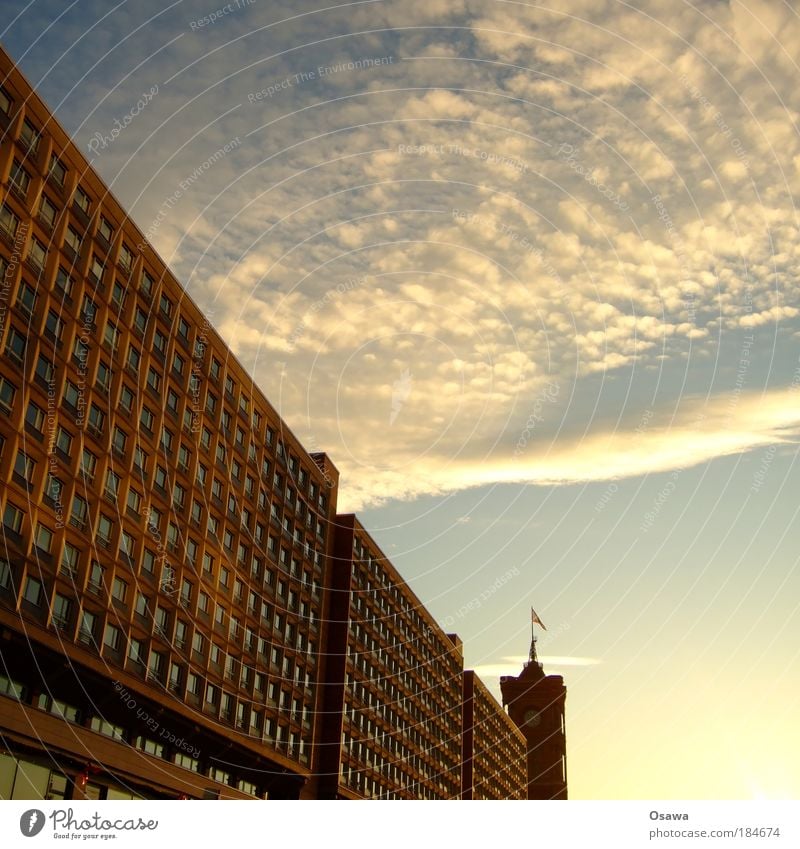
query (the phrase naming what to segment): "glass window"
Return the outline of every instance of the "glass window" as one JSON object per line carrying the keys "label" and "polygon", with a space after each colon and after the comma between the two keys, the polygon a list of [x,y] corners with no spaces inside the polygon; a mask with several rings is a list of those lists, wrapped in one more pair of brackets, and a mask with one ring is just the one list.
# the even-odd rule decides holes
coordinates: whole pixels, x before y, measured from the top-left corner
{"label": "glass window", "polygon": [[106,626],[104,636],[104,645],[113,650],[118,651],[120,646],[121,636],[120,629],[109,623]]}
{"label": "glass window", "polygon": [[60,564],[60,571],[69,576],[75,576],[77,572],[80,552],[76,547],[69,543],[65,543]]}
{"label": "glass window", "polygon": [[94,635],[97,622],[97,615],[86,610],[83,610],[79,634],[80,638],[86,641],[94,640]]}
{"label": "glass window", "polygon": [[114,599],[120,602],[124,602],[126,598],[128,586],[126,582],[119,577],[115,577],[112,586],[112,595]]}
{"label": "glass window", "polygon": [[54,180],[58,185],[63,186],[65,181],[67,170],[65,166],[57,156],[54,153],[51,157],[48,173],[48,176]]}
{"label": "glass window", "polygon": [[15,239],[19,223],[19,219],[8,207],[4,205],[0,205],[0,227],[10,238]]}
{"label": "glass window", "polygon": [[3,377],[0,377],[0,409],[4,410],[5,412],[10,413],[13,405],[16,393],[16,387]]}
{"label": "glass window", "polygon": [[109,221],[101,215],[98,227],[98,234],[109,244],[113,235],[113,229]]}
{"label": "glass window", "polygon": [[79,186],[75,190],[74,203],[83,213],[88,215],[91,207],[91,200],[87,193]]}
{"label": "glass window", "polygon": [[39,523],[37,526],[35,543],[37,548],[46,553],[52,553],[53,533],[49,528]]}
{"label": "glass window", "polygon": [[52,619],[53,623],[60,627],[64,627],[69,623],[71,615],[72,601],[68,598],[56,592],[54,597],[52,609]]}
{"label": "glass window", "polygon": [[24,599],[31,604],[38,606],[40,604],[42,595],[42,582],[32,576],[28,576],[26,582],[23,594]]}

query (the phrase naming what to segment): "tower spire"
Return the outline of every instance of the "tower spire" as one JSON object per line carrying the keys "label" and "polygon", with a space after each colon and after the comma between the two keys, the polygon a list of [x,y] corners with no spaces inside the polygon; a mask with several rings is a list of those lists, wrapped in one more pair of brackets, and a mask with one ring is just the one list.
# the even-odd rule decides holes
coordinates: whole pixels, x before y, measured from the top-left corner
{"label": "tower spire", "polygon": [[540,665],[538,659],[536,649],[536,637],[534,627],[537,624],[546,630],[544,624],[531,606],[531,642],[529,654],[529,663]]}

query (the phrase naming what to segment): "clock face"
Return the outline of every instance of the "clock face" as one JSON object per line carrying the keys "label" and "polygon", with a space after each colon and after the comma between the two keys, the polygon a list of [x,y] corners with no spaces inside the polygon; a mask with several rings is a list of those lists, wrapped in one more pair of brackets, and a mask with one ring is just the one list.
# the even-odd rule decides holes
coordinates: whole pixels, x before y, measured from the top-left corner
{"label": "clock face", "polygon": [[535,710],[527,710],[524,715],[524,721],[527,726],[533,727],[539,725],[541,721],[541,717],[539,713]]}

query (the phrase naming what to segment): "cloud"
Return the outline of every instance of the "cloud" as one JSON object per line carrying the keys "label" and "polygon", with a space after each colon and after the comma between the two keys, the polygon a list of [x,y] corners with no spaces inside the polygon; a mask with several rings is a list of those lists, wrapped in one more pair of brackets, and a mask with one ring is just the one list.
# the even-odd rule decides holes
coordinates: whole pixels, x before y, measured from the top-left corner
{"label": "cloud", "polygon": [[[505,656],[502,663],[483,664],[476,666],[474,670],[478,675],[488,678],[497,678],[507,675],[518,675],[523,665],[528,662],[528,656]],[[541,655],[538,660],[547,668],[547,673],[552,668],[593,666],[602,664],[602,660],[597,658],[578,656],[555,656]]]}
{"label": "cloud", "polygon": [[[52,31],[89,75],[70,97],[67,118],[81,144],[127,111],[130,100],[158,81],[160,94],[95,163],[145,231],[187,175],[233,137],[243,141],[184,191],[152,237],[159,249],[296,432],[330,454],[342,472],[342,506],[353,507],[495,483],[568,484],[662,472],[797,437],[788,353],[800,327],[797,276],[800,236],[793,203],[800,190],[796,100],[797,15],[768,3],[623,6],[573,0],[568,10],[442,2],[384,3],[320,10],[283,3],[253,4],[210,28],[202,39],[189,29],[193,8],[171,9],[126,41],[114,26],[134,29],[129,18],[108,18],[102,39],[71,48],[69,28]],[[750,362],[776,362],[740,381],[735,372],[744,337],[753,334]],[[414,378],[392,420],[393,387],[405,372]],[[104,99],[110,62],[100,56],[113,45],[114,96]],[[177,39],[140,69],[142,49]],[[64,95],[64,70],[45,78],[54,95]],[[33,52],[25,62],[48,69],[54,42],[46,55]],[[514,450],[532,414],[536,425],[520,453]],[[635,430],[643,408],[653,412],[646,433]],[[346,69],[322,76],[317,69],[339,63]],[[392,59],[372,67],[357,60],[384,56]],[[140,20],[162,7],[143,2]]]}

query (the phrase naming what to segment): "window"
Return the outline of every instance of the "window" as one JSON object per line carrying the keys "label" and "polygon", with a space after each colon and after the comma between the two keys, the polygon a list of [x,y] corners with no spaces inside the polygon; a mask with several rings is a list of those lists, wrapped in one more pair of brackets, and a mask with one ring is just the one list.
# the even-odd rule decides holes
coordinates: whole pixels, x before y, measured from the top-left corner
{"label": "window", "polygon": [[134,346],[130,344],[128,351],[127,367],[135,373],[138,373],[141,360],[141,352]]}
{"label": "window", "polygon": [[[83,404],[82,394],[76,385],[69,380],[65,382],[62,398],[65,404],[76,410]],[[42,359],[40,356],[40,363],[45,368],[49,367],[52,368],[52,364],[48,362],[42,364]]]}
{"label": "window", "polygon": [[76,189],[74,197],[74,205],[86,215],[88,215],[91,207],[91,199],[79,185]]}
{"label": "window", "polygon": [[21,365],[24,359],[26,344],[26,338],[12,327],[9,332],[6,344],[6,352],[9,357]]}
{"label": "window", "polygon": [[0,228],[9,238],[14,239],[16,236],[19,223],[19,219],[7,206],[3,205],[0,208]]}
{"label": "window", "polygon": [[99,361],[96,380],[96,388],[106,393],[109,391],[112,374],[111,370],[108,364],[102,361]]}
{"label": "window", "polygon": [[118,263],[122,269],[129,273],[132,269],[134,257],[132,251],[127,244],[123,243],[120,248]]}
{"label": "window", "polygon": [[137,445],[134,450],[134,466],[140,470],[142,474],[146,473],[148,454],[141,447]]}
{"label": "window", "polygon": [[195,631],[193,638],[192,646],[193,650],[199,654],[203,653],[205,643],[205,639],[201,633]]}
{"label": "window", "polygon": [[86,371],[89,354],[89,346],[85,343],[80,335],[76,335],[73,347],[73,359],[77,364],[81,366],[82,372]]}
{"label": "window", "polygon": [[183,375],[185,366],[185,360],[179,353],[175,352],[173,357],[172,366],[172,370],[178,375]]}
{"label": "window", "polygon": [[105,413],[92,403],[89,409],[88,422],[90,430],[92,430],[96,433],[102,433],[105,422]]}
{"label": "window", "polygon": [[115,280],[112,291],[112,303],[120,310],[124,304],[126,295],[126,288],[119,280]]}
{"label": "window", "polygon": [[60,342],[64,327],[64,323],[60,317],[53,310],[49,310],[45,324],[45,334],[55,341]]}
{"label": "window", "polygon": [[134,326],[142,335],[146,330],[148,319],[147,313],[139,307],[137,307],[135,312],[134,321]]}
{"label": "window", "polygon": [[74,281],[63,267],[59,266],[56,276],[56,286],[65,296],[69,297],[72,293],[74,286]]}
{"label": "window", "polygon": [[152,577],[155,573],[156,556],[151,550],[145,549],[142,560],[142,571],[146,573]]}
{"label": "window", "polygon": [[173,413],[177,415],[178,412],[179,398],[178,394],[170,387],[167,392],[166,403],[167,409]]}
{"label": "window", "polygon": [[170,299],[165,295],[167,294],[162,293],[160,299],[160,309],[164,316],[171,320],[173,310],[173,305]]}
{"label": "window", "polygon": [[167,472],[165,468],[159,465],[156,469],[155,478],[155,484],[163,490],[166,490],[168,482]]}
{"label": "window", "polygon": [[79,633],[79,638],[85,642],[90,642],[94,640],[94,635],[97,622],[97,615],[86,610],[83,610]]}
{"label": "window", "polygon": [[160,680],[165,666],[165,659],[164,654],[156,651],[151,651],[150,657],[148,663],[148,670],[149,676]]}
{"label": "window", "polygon": [[124,580],[118,577],[115,577],[112,586],[112,596],[117,602],[124,603],[126,598],[128,586]]}
{"label": "window", "polygon": [[181,667],[176,664],[171,664],[169,676],[169,688],[174,691],[176,691],[180,688],[182,677],[182,672]]}
{"label": "window", "polygon": [[131,413],[133,409],[133,405],[135,397],[133,392],[127,385],[123,385],[122,388],[119,402],[122,409],[129,413]]}
{"label": "window", "polygon": [[68,598],[56,592],[53,600],[51,621],[56,627],[65,628],[69,623],[71,615],[72,601]]}
{"label": "window", "polygon": [[105,629],[103,642],[105,646],[114,651],[118,651],[120,646],[121,638],[121,630],[112,624],[108,623]]}
{"label": "window", "polygon": [[221,364],[216,358],[212,358],[210,370],[211,377],[215,380],[219,380],[221,371]]}
{"label": "window", "polygon": [[24,600],[33,605],[38,606],[40,605],[42,594],[42,582],[32,576],[28,576],[26,582],[23,595]]}
{"label": "window", "polygon": [[30,402],[26,414],[26,425],[42,437],[43,431],[45,416],[44,411],[32,402]]}
{"label": "window", "polygon": [[145,406],[143,406],[140,418],[141,426],[152,434],[154,425],[154,416],[151,410]]}
{"label": "window", "polygon": [[69,226],[65,234],[64,242],[64,246],[72,251],[76,255],[80,254],[81,248],[81,237],[77,231],[71,226]]}
{"label": "window", "polygon": [[35,544],[38,549],[46,554],[50,554],[52,550],[53,537],[53,533],[48,527],[38,523],[36,533]]}
{"label": "window", "polygon": [[135,542],[133,536],[127,532],[123,530],[120,540],[120,553],[130,561],[134,560],[135,554]]}
{"label": "window", "polygon": [[40,222],[42,222],[49,230],[54,224],[57,213],[55,206],[51,203],[47,196],[43,194],[40,201],[38,214]]}
{"label": "window", "polygon": [[23,512],[10,503],[8,503],[5,509],[3,522],[6,529],[18,534],[21,530],[23,518]]}
{"label": "window", "polygon": [[140,592],[137,592],[135,606],[135,611],[139,616],[144,617],[148,616],[149,604],[149,598]]}
{"label": "window", "polygon": [[98,561],[92,561],[89,578],[89,585],[92,589],[97,590],[101,589],[104,585],[104,577],[105,569]]}
{"label": "window", "polygon": [[108,546],[111,541],[111,535],[114,531],[114,523],[106,516],[101,513],[97,523],[97,541],[103,545]]}
{"label": "window", "polygon": [[0,410],[10,413],[12,409],[16,393],[16,387],[3,377],[0,377]]}
{"label": "window", "polygon": [[117,348],[119,340],[119,331],[117,326],[109,320],[107,320],[104,332],[104,344],[114,350]]}
{"label": "window", "polygon": [[60,572],[68,576],[74,577],[77,573],[79,558],[79,550],[69,543],[65,543],[61,558],[60,567]]}
{"label": "window", "polygon": [[9,176],[9,182],[11,187],[25,197],[30,184],[30,176],[19,161],[15,157]]}
{"label": "window", "polygon": [[206,593],[201,591],[198,596],[198,611],[206,615],[210,614],[209,613],[210,605],[210,597]]}
{"label": "window", "polygon": [[150,389],[156,393],[159,393],[161,382],[161,377],[157,371],[151,366],[148,371],[147,382]]}
{"label": "window", "polygon": [[141,494],[131,487],[128,492],[127,501],[127,506],[128,510],[140,516],[141,510],[142,498]]}
{"label": "window", "polygon": [[104,266],[102,261],[98,255],[92,255],[90,267],[90,275],[96,283],[100,283],[102,280],[104,272]]}
{"label": "window", "polygon": [[157,605],[155,616],[155,625],[156,631],[165,636],[166,636],[169,630],[169,615],[166,609],[165,609]]}
{"label": "window", "polygon": [[113,436],[112,445],[114,450],[121,454],[125,452],[127,441],[127,434],[119,427],[115,426]]}
{"label": "window", "polygon": [[113,229],[110,223],[105,217],[101,216],[98,227],[98,235],[108,243],[110,243],[113,235]]}
{"label": "window", "polygon": [[188,321],[181,315],[179,319],[178,329],[178,333],[184,340],[188,341],[189,334],[190,328]]}
{"label": "window", "polygon": [[27,149],[30,154],[34,155],[38,147],[39,137],[38,132],[30,122],[25,118],[19,136],[20,141]]}
{"label": "window", "polygon": [[54,153],[51,157],[48,172],[48,176],[54,180],[59,186],[63,186],[65,181],[67,170],[66,168],[57,156]]}
{"label": "window", "polygon": [[16,456],[14,470],[15,475],[22,479],[26,484],[31,485],[33,482],[33,477],[36,464],[35,461],[22,451],[18,451]]}
{"label": "window", "polygon": [[167,343],[167,338],[160,330],[156,330],[153,339],[153,347],[162,357],[166,355]]}
{"label": "window", "polygon": [[88,511],[88,504],[82,497],[76,494],[73,498],[71,513],[71,523],[79,528],[83,528],[86,522]]}
{"label": "window", "polygon": [[144,664],[144,646],[143,641],[135,638],[131,638],[129,644],[128,657],[132,663],[139,664]]}
{"label": "window", "polygon": [[176,625],[175,640],[175,647],[179,649],[184,648],[186,644],[187,626],[185,622],[179,620]]}
{"label": "window", "polygon": [[40,270],[44,268],[46,261],[47,250],[43,244],[36,238],[32,237],[28,252],[27,259],[35,268]]}

